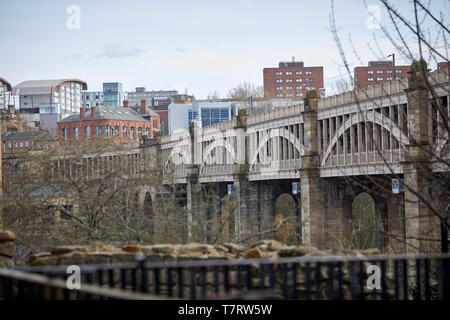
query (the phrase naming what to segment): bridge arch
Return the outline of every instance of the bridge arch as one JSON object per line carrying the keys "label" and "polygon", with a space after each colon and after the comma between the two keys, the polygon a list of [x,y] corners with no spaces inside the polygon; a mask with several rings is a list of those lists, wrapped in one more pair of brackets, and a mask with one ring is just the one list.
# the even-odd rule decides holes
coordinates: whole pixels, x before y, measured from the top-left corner
{"label": "bridge arch", "polygon": [[298,138],[292,135],[288,130],[284,128],[277,128],[271,129],[269,133],[264,134],[263,138],[256,147],[253,151],[250,163],[250,169],[252,169],[256,162],[258,156],[263,148],[265,147],[269,140],[277,137],[281,137],[285,138],[288,142],[292,144],[294,148],[298,151],[300,155],[304,155],[305,151],[303,145]]}
{"label": "bridge arch", "polygon": [[205,164],[207,164],[207,162],[212,162],[216,159],[212,159],[212,153],[217,150],[220,149],[225,149],[227,153],[231,156],[232,162],[232,164],[234,164],[236,157],[236,151],[234,147],[227,141],[226,141],[224,137],[219,138],[221,139],[216,139],[211,143],[209,144],[203,153],[202,162],[199,172],[201,174],[204,168]]}
{"label": "bridge arch", "polygon": [[326,149],[322,157],[321,163],[321,167],[324,167],[333,149],[339,140],[344,134],[348,130],[354,125],[361,123],[365,123],[370,122],[374,124],[378,124],[382,128],[390,132],[393,138],[394,138],[399,142],[401,146],[408,144],[409,139],[405,133],[390,119],[382,116],[382,114],[373,110],[366,113],[364,120],[361,116],[360,120],[358,114],[353,115],[346,120],[337,130],[330,140],[330,142]]}

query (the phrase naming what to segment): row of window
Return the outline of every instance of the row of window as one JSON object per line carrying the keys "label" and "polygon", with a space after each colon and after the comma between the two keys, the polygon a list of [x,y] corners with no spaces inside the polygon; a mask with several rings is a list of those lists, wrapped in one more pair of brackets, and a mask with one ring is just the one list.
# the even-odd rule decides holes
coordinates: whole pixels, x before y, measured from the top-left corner
{"label": "row of window", "polygon": [[[384,71],[382,70],[377,70],[376,73],[379,74],[383,74]],[[370,74],[374,74],[374,71],[372,70],[368,70],[367,73]],[[402,73],[402,70],[395,70],[396,74],[398,74]],[[391,74],[392,72],[392,70],[387,70],[385,71],[387,74]]]}
{"label": "row of window", "polygon": [[[286,86],[285,89],[288,90],[293,90],[293,87],[291,86]],[[298,90],[302,90],[303,88],[303,86],[296,86],[296,88],[294,89]],[[277,85],[276,90],[283,90],[283,87],[282,86],[278,86]],[[305,89],[310,90],[310,89],[309,85],[308,87],[305,87]]]}
{"label": "row of window", "polygon": [[[21,142],[15,141],[14,143],[14,147],[17,148],[20,146],[20,148],[23,148],[25,145],[25,147],[29,147],[29,142],[27,141],[23,142],[25,141],[19,141]],[[11,149],[12,149],[12,147],[13,143],[11,142],[8,143],[8,148]],[[31,146],[34,146],[34,141],[31,141]]]}
{"label": "row of window", "polygon": [[[302,71],[298,71],[294,73],[297,75],[301,75],[303,74]],[[284,73],[286,74],[284,75],[290,75],[294,74],[290,71],[288,71]],[[310,71],[306,71],[305,73],[306,75],[310,75],[313,73]],[[276,75],[283,75],[283,72],[279,71],[280,72],[276,72]]]}
{"label": "row of window", "polygon": [[[299,78],[295,79],[295,82],[303,82],[303,79],[302,78]],[[288,83],[292,83],[293,81],[293,79],[285,79],[285,82]],[[276,83],[282,83],[283,81],[283,79],[276,79]],[[307,82],[311,82],[313,80],[309,78],[305,78],[306,83]]]}
{"label": "row of window", "polygon": [[[376,81],[383,81],[383,77],[378,77],[377,76]],[[393,78],[391,77],[386,77],[387,82],[388,81],[392,81]],[[367,81],[374,81],[374,78],[368,78]],[[400,80],[403,78],[399,77],[396,77],[396,80]]]}
{"label": "row of window", "polygon": [[[298,93],[294,96],[298,97],[302,97],[303,95],[302,93]],[[284,95],[287,97],[293,97],[293,94],[287,93],[289,94]],[[281,98],[285,96],[282,94],[277,94],[277,97]]]}
{"label": "row of window", "polygon": [[[105,126],[95,126],[95,138],[99,139],[103,138],[103,132],[104,134],[104,138],[108,139],[112,137],[119,137],[119,126],[112,127],[112,126],[107,125]],[[84,126],[84,138],[87,140],[91,138],[91,126]],[[73,139],[79,139],[79,127],[73,127]],[[69,133],[68,128],[62,128],[63,139],[66,140],[69,138]],[[122,126],[122,138],[128,139],[127,126]],[[130,132],[129,139],[134,140],[135,138],[135,127],[130,127]],[[143,134],[143,128],[139,126],[138,131],[138,137],[141,138]],[[150,135],[150,128],[146,127],[145,133],[148,138]]]}

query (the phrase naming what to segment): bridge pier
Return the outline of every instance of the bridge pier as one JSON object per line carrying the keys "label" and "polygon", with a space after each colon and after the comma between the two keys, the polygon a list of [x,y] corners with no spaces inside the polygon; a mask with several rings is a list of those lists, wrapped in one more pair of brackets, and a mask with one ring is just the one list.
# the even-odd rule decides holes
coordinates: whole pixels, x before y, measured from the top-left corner
{"label": "bridge pier", "polygon": [[408,126],[410,142],[406,147],[406,156],[403,164],[405,195],[406,251],[410,253],[436,253],[440,251],[440,227],[438,214],[444,214],[440,212],[431,194],[431,184],[434,178],[431,166],[432,150],[430,114],[432,110],[431,100],[429,98],[430,93],[427,84],[428,71],[426,62],[422,60],[413,62],[408,82],[408,87],[405,91],[407,95],[408,105]]}
{"label": "bridge pier", "polygon": [[305,104],[305,110],[302,114],[304,121],[304,153],[301,157],[300,182],[301,188],[301,206],[302,228],[302,243],[312,245],[321,249],[325,247],[325,218],[326,212],[324,202],[324,192],[320,176],[319,153],[318,155],[319,141],[317,134],[317,111],[318,99],[316,95],[315,97],[309,97],[304,100]]}

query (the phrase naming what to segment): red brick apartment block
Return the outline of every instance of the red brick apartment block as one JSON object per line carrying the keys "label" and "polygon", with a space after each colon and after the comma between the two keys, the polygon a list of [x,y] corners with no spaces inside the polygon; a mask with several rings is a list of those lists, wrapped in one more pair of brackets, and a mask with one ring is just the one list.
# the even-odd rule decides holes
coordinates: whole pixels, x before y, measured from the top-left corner
{"label": "red brick apartment block", "polygon": [[323,70],[323,66],[309,67],[305,67],[303,62],[297,61],[293,58],[292,62],[280,62],[278,68],[263,68],[264,86],[264,99],[275,99],[286,98],[294,100],[303,100],[307,90],[314,89],[318,90],[324,87]]}
{"label": "red brick apartment block", "polygon": [[[370,61],[367,67],[355,67],[354,72],[355,84],[357,89],[371,87],[377,84],[384,83],[405,78],[407,79],[408,73],[411,69],[411,65],[395,66],[394,68],[392,61]],[[393,75],[395,68],[395,76]]]}
{"label": "red brick apartment block", "polygon": [[80,108],[80,114],[69,116],[58,123],[58,136],[61,145],[73,142],[79,142],[83,141],[88,143],[97,142],[106,142],[110,141],[119,143],[136,142],[145,134],[148,138],[153,138],[155,132],[160,130],[160,120],[158,115],[153,111],[147,108],[146,101],[143,100],[139,109],[140,113],[127,106],[129,102],[125,102],[123,107],[95,106],[88,110]]}

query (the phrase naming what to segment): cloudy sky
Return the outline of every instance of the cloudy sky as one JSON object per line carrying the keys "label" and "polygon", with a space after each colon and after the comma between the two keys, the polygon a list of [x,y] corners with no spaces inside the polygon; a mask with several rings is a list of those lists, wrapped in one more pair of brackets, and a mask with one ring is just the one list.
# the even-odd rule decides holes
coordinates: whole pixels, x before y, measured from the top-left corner
{"label": "cloudy sky", "polygon": [[[22,81],[34,79],[65,78],[79,78],[87,81],[90,90],[101,90],[103,82],[116,81],[122,82],[124,90],[129,91],[140,85],[155,90],[176,89],[182,92],[186,89],[197,97],[204,97],[214,89],[223,96],[230,88],[243,81],[263,85],[263,67],[276,66],[280,60],[290,60],[293,55],[307,66],[323,66],[327,90],[344,70],[330,30],[331,0],[300,1],[302,0],[277,0],[169,1],[61,0],[0,0],[0,75],[15,85]],[[374,40],[375,35],[382,53],[387,55],[393,52],[393,48],[381,31],[374,28],[367,10],[368,6],[377,5],[381,8],[380,15],[381,25],[387,25],[388,17],[378,0],[340,0],[335,3],[336,21],[352,66],[360,65],[353,54],[348,40],[350,34],[355,48],[364,63],[381,58],[381,54]],[[434,12],[450,12],[449,1],[437,0],[432,2],[430,9]],[[394,1],[397,8],[408,15],[411,11],[411,0]],[[399,55],[398,64],[403,64]],[[77,20],[78,7],[80,14]]]}

